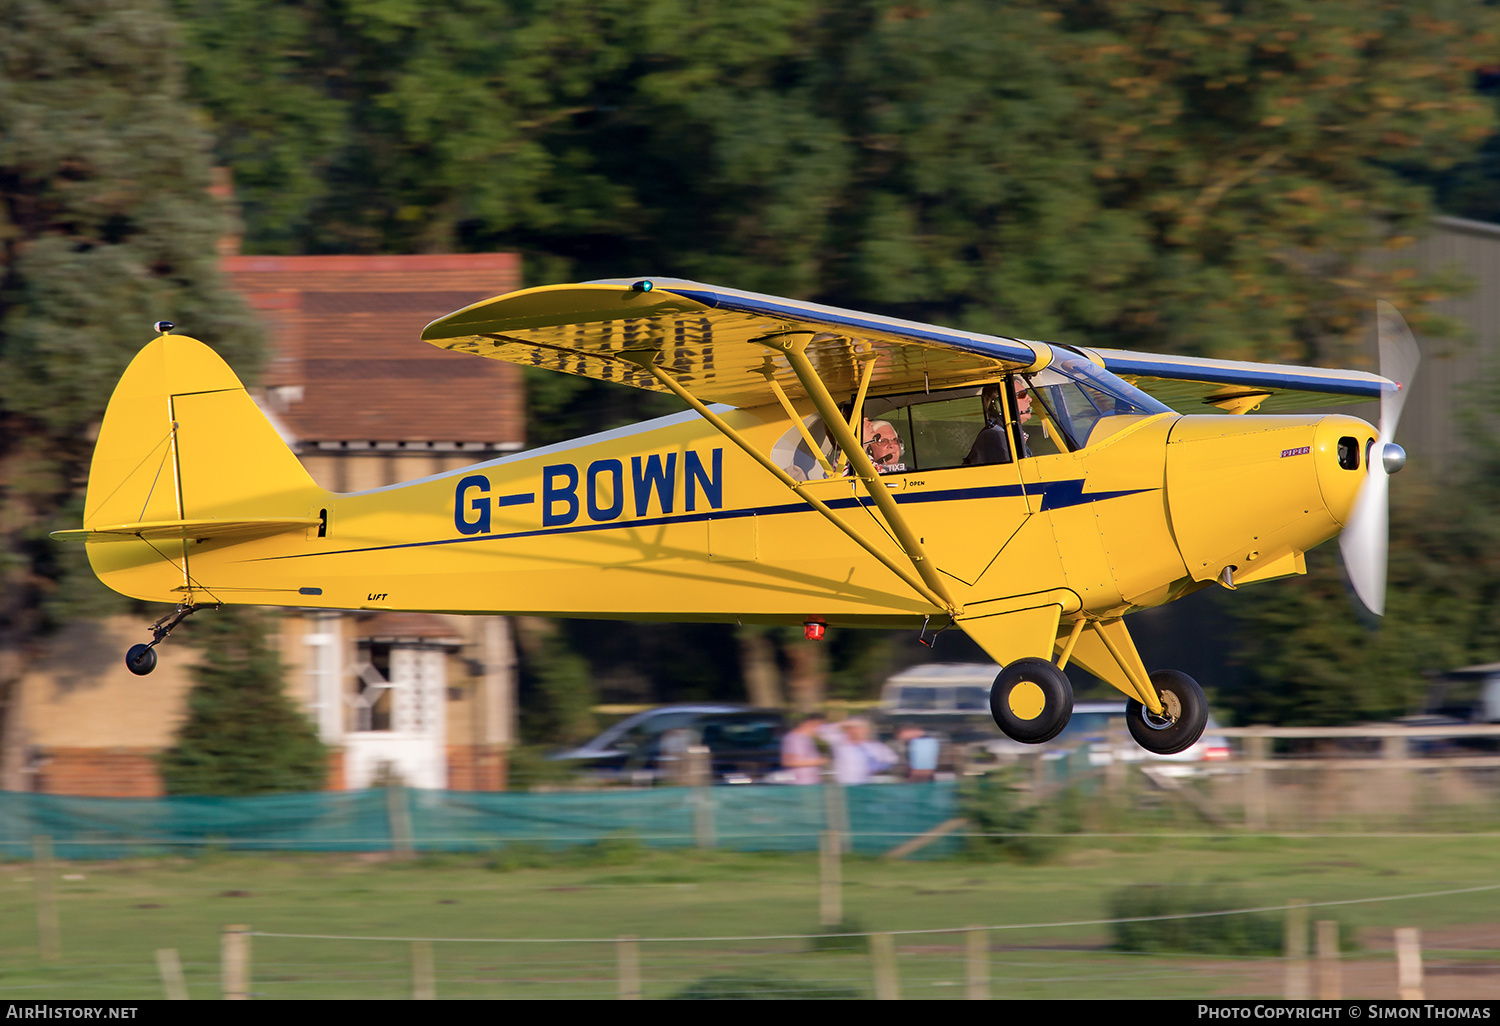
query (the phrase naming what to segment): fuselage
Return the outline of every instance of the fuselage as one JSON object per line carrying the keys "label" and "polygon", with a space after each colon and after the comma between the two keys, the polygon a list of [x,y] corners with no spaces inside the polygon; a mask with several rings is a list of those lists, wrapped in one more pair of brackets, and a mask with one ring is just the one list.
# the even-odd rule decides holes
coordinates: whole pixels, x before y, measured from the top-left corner
{"label": "fuselage", "polygon": [[[511,613],[632,619],[799,622],[815,615],[830,623],[914,625],[937,611],[695,415],[683,414],[366,493],[307,495],[293,514],[322,518],[327,527],[251,540],[207,539],[185,543],[198,599],[339,608]],[[1106,617],[1170,600],[1230,570],[1240,582],[1298,572],[1301,552],[1337,534],[1363,475],[1338,466],[1338,438],[1357,438],[1360,452],[1374,429],[1352,418],[1153,415],[1105,420],[1085,448],[1002,464],[889,474],[882,478],[961,606],[1060,589],[1076,596],[1076,609]],[[853,478],[831,477],[801,485],[899,556]],[[769,450],[787,429],[779,408],[723,412],[749,440]],[[138,596],[169,601],[181,597],[180,580],[167,576],[177,593]]]}

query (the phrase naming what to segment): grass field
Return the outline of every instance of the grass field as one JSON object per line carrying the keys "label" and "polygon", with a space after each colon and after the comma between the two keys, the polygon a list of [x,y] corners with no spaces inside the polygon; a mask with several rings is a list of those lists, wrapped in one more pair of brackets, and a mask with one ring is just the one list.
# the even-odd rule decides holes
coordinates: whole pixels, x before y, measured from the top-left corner
{"label": "grass field", "polygon": [[[0,998],[157,998],[163,995],[153,953],[161,947],[179,951],[192,998],[219,997],[219,937],[227,924],[248,924],[254,931],[396,937],[525,939],[534,943],[477,944],[440,940],[433,945],[437,997],[615,997],[617,989],[616,936],[637,935],[645,997],[669,996],[706,977],[750,974],[777,988],[872,993],[870,959],[864,950],[813,952],[808,940],[652,942],[648,938],[816,933],[819,871],[815,855],[652,852],[624,843],[570,852],[427,856],[403,863],[372,855],[232,855],[56,864],[62,958],[44,963],[38,956],[34,864],[0,863]],[[1214,883],[1245,906],[1369,899],[1500,883],[1492,838],[1076,839],[1048,863],[1032,866],[959,860],[892,862],[846,858],[843,895],[846,918],[865,930],[895,931],[953,927],[1047,924],[1104,918],[1110,892],[1130,883]],[[1280,996],[1282,970],[1277,960],[1111,952],[1107,926],[1081,924],[992,931],[989,970],[993,996],[1059,998]],[[1338,918],[1356,929],[1361,949],[1346,956],[1345,997],[1395,997],[1391,929],[1413,925],[1425,931],[1430,997],[1500,997],[1500,894],[1500,890],[1312,909],[1311,919]],[[411,942],[253,937],[252,995],[267,998],[405,998],[413,995]],[[964,936],[896,936],[898,975],[904,997],[964,997]],[[607,943],[536,943],[592,937]]]}

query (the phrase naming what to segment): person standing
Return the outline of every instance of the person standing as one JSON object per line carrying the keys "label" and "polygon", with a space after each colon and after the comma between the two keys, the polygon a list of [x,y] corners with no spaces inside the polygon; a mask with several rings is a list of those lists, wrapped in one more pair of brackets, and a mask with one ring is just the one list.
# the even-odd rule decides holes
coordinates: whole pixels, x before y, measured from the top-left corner
{"label": "person standing", "polygon": [[903,746],[907,764],[907,781],[912,782],[925,782],[933,779],[938,765],[940,745],[938,739],[929,735],[921,727],[909,726],[901,729],[898,733],[898,739]]}
{"label": "person standing", "polygon": [[874,776],[895,765],[898,759],[888,746],[874,739],[868,722],[858,719],[852,719],[826,730],[823,735],[832,747],[834,776],[842,785],[868,784]]}
{"label": "person standing", "polygon": [[822,770],[829,760],[818,750],[817,739],[824,728],[826,721],[822,716],[815,714],[805,717],[783,736],[781,748],[781,762],[783,768],[791,773],[793,784],[816,784],[820,782]]}

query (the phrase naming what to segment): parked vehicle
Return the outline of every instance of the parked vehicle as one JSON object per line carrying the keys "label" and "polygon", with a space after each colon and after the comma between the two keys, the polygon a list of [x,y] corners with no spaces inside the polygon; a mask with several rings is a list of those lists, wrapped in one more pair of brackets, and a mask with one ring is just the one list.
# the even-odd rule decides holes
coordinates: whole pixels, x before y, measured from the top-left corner
{"label": "parked vehicle", "polygon": [[883,687],[880,710],[881,723],[891,733],[903,726],[918,726],[933,735],[956,744],[989,740],[1001,736],[990,714],[988,695],[1000,667],[993,664],[945,664],[916,665],[891,677]]}
{"label": "parked vehicle", "polygon": [[639,712],[612,726],[582,746],[554,754],[552,759],[570,761],[599,781],[640,784],[672,781],[689,746],[707,747],[712,779],[719,783],[751,783],[763,780],[780,770],[780,745],[786,726],[784,712],[729,703],[672,704]]}
{"label": "parked vehicle", "polygon": [[[1088,757],[1090,766],[1105,766],[1117,761],[1152,764],[1170,776],[1195,775],[1231,758],[1229,738],[1216,733],[1220,728],[1212,715],[1199,742],[1181,752],[1169,755],[1149,753],[1133,742],[1125,728],[1124,701],[1076,701],[1070,723],[1056,739],[1041,746],[1045,751],[1044,757],[1061,756],[1083,745],[1090,747]],[[1010,752],[1022,747],[1005,739]]]}
{"label": "parked vehicle", "polygon": [[1201,739],[1185,751],[1171,755],[1154,755],[1134,743],[1124,729],[1125,701],[1076,701],[1069,724],[1056,738],[1042,745],[1027,745],[1005,738],[995,726],[989,710],[988,691],[1000,668],[993,664],[929,664],[912,667],[890,678],[882,691],[881,722],[890,733],[906,725],[915,725],[955,745],[977,744],[1003,759],[1041,752],[1044,757],[1057,757],[1083,744],[1090,745],[1090,765],[1106,765],[1116,760],[1177,766],[1168,773],[1194,773],[1209,765],[1229,759],[1231,752],[1228,738],[1216,733],[1219,727],[1212,715]]}

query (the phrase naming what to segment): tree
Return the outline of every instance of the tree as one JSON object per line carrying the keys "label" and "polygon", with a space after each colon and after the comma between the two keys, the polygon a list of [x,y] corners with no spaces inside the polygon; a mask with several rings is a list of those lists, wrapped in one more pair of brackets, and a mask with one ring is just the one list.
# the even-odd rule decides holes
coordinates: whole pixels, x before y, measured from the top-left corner
{"label": "tree", "polygon": [[187,718],[177,733],[175,744],[160,756],[161,775],[168,794],[231,796],[319,790],[324,786],[328,771],[326,751],[313,726],[286,695],[280,659],[267,636],[275,630],[274,618],[260,610],[235,608],[193,620],[185,632],[203,651],[203,661],[193,669],[196,686],[189,694]]}
{"label": "tree", "polygon": [[[79,526],[82,492],[97,426],[113,386],[158,319],[170,319],[213,345],[243,372],[252,371],[259,337],[239,303],[217,278],[215,244],[227,225],[226,209],[210,196],[209,139],[183,95],[176,30],[159,0],[0,0],[0,199],[0,698],[7,702],[39,638],[59,619],[119,606],[88,571],[82,552],[52,543],[48,531]],[[10,717],[4,738],[8,770],[20,751]]]}
{"label": "tree", "polygon": [[[1371,6],[1359,0],[1263,0],[1236,4],[1165,0],[968,0],[928,7],[890,0],[783,0],[750,6],[634,0],[471,0],[434,9],[415,0],[289,7],[274,0],[176,0],[192,34],[193,90],[213,115],[219,151],[247,190],[250,247],[360,252],[508,248],[525,250],[532,278],[674,273],[1027,336],[1227,356],[1340,361],[1377,293],[1417,309],[1433,285],[1362,260],[1370,248],[1407,241],[1431,213],[1427,188],[1399,172],[1398,165],[1448,166],[1470,157],[1495,120],[1468,80],[1495,42],[1496,11],[1461,1]],[[302,196],[290,207],[257,198],[261,193]]]}

